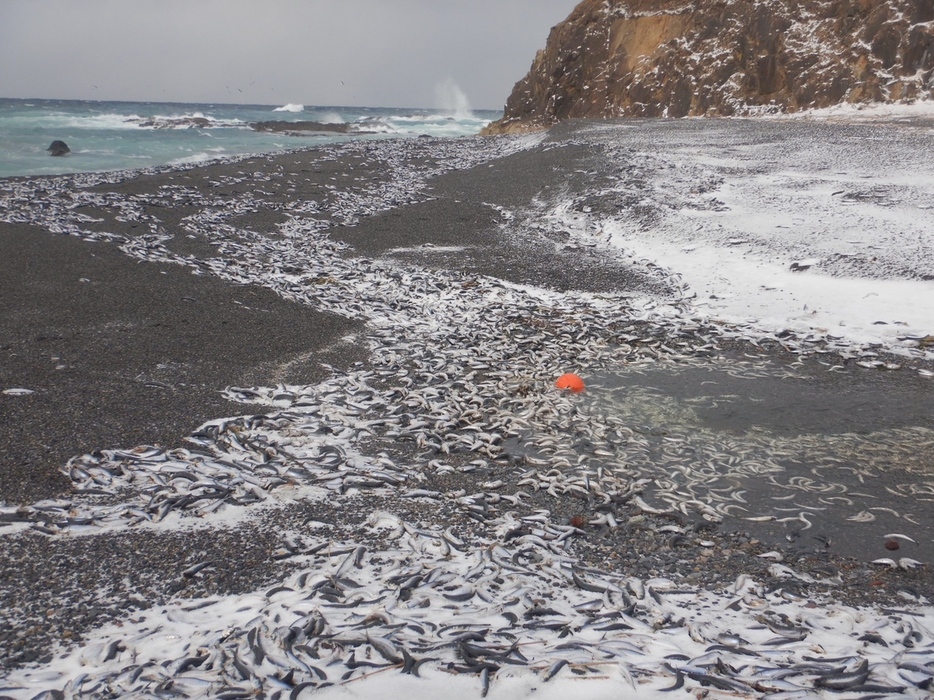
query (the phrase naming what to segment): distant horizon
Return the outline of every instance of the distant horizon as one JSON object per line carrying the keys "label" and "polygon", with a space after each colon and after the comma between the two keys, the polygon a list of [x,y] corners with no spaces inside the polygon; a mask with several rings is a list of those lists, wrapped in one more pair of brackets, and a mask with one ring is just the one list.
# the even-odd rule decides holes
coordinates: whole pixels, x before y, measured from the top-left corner
{"label": "distant horizon", "polygon": [[191,104],[306,104],[364,106],[435,109],[464,104],[485,110],[501,110],[515,84],[527,73],[537,52],[545,46],[550,30],[570,14],[579,0],[475,0],[469,4],[423,0],[356,0],[268,0],[260,4],[247,0],[135,0],[126,3],[109,0],[1,0],[0,5],[0,67],[0,93],[14,99],[152,102]]}
{"label": "distant horizon", "polygon": [[[169,100],[156,100],[65,98],[31,96],[27,97],[15,97],[0,95],[0,100],[60,102],[90,102],[132,104],[194,105],[207,106],[214,106],[268,107],[277,108],[292,104],[301,104],[306,108],[346,109],[350,110],[369,109],[413,110],[440,112],[455,111],[444,107],[373,105],[335,104],[318,104],[293,102],[273,103],[249,102],[229,102],[213,100],[206,102],[200,102]],[[474,112],[503,112],[503,106],[495,108],[470,106],[467,111]]]}

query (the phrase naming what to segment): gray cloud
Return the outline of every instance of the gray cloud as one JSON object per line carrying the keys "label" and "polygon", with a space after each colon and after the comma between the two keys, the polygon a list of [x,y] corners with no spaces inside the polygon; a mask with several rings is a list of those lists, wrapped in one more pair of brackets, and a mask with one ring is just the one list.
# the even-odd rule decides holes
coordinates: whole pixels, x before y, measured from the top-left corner
{"label": "gray cloud", "polygon": [[262,0],[0,0],[0,97],[206,102],[413,107],[439,107],[437,87],[451,80],[466,94],[472,107],[500,108],[515,82],[524,76],[537,50],[543,47],[550,27],[569,15],[577,0]]}

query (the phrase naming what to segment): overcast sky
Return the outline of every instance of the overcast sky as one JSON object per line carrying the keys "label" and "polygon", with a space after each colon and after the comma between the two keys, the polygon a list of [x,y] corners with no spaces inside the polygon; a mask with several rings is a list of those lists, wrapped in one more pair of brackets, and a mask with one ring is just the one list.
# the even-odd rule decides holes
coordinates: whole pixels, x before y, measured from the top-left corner
{"label": "overcast sky", "polygon": [[438,87],[453,80],[474,108],[501,108],[514,84],[526,74],[537,50],[543,48],[550,28],[568,16],[579,0],[0,0],[0,97],[151,101],[411,107],[443,107]]}

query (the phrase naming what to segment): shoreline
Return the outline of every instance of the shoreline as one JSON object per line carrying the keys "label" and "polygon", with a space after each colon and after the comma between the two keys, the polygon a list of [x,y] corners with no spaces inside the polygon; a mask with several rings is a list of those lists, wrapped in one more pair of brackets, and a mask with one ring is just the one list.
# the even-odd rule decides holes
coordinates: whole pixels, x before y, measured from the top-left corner
{"label": "shoreline", "polygon": [[[96,541],[109,543],[102,567],[69,573],[23,616],[34,626],[51,594],[79,604],[82,588],[113,587],[111,565],[138,570],[134,581],[73,630],[57,624],[31,641],[6,639],[21,663],[41,657],[52,639],[77,639],[104,620],[121,620],[134,587],[147,593],[131,607],[149,608],[178,596],[245,594],[293,574],[312,561],[301,546],[277,559],[274,546],[297,536],[311,543],[319,531],[297,527],[312,520],[333,526],[338,538],[365,529],[371,515],[391,507],[398,518],[432,530],[440,511],[460,541],[520,541],[539,552],[534,538],[547,538],[550,554],[646,580],[661,577],[713,589],[735,581],[738,569],[779,583],[811,602],[825,596],[854,604],[894,604],[912,589],[919,604],[934,595],[930,566],[892,570],[839,557],[819,543],[780,543],[789,530],[756,525],[756,536],[718,531],[718,521],[703,509],[683,512],[641,491],[624,491],[642,475],[623,471],[605,484],[590,475],[583,493],[573,470],[563,479],[548,476],[548,465],[585,457],[594,474],[615,464],[599,453],[612,444],[618,466],[631,459],[619,444],[658,446],[681,435],[653,433],[621,422],[598,434],[580,434],[591,418],[612,416],[602,404],[549,393],[552,373],[572,363],[595,367],[626,361],[639,374],[655,366],[706,366],[710,341],[728,362],[743,362],[750,347],[717,333],[715,328],[658,315],[638,299],[674,294],[664,278],[586,250],[574,255],[543,245],[547,238],[527,231],[500,235],[505,216],[549,186],[588,189],[592,182],[593,146],[572,143],[546,150],[532,146],[505,153],[440,142],[359,145],[319,149],[155,174],[92,187],[77,211],[66,208],[69,192],[42,193],[59,201],[43,221],[75,224],[87,237],[100,236],[112,242],[90,243],[72,238],[45,279],[95,262],[80,254],[101,245],[109,250],[99,275],[114,274],[101,305],[116,311],[130,279],[150,290],[157,281],[194,284],[197,294],[219,300],[192,323],[242,326],[242,303],[272,314],[272,324],[256,323],[244,353],[226,362],[191,400],[193,406],[229,384],[252,385],[255,396],[241,392],[238,414],[255,417],[207,432],[188,457],[189,469],[215,469],[198,451],[221,450],[215,459],[269,460],[276,470],[295,460],[317,473],[314,497],[263,511],[232,529],[213,519],[223,536],[210,545],[210,526],[192,539],[158,524],[139,534],[117,527],[128,510],[90,519],[97,524],[58,527],[56,515],[38,521],[59,534],[8,535],[5,566],[24,572],[4,596],[20,600],[47,572],[41,561],[71,561],[90,556]],[[435,403],[458,396],[469,403],[472,389],[447,367],[457,367],[519,415],[529,410],[530,432],[483,437],[502,429],[482,398],[473,410],[461,405],[447,453],[435,431],[412,427],[422,417],[440,420]],[[163,454],[180,461],[183,432],[196,430],[190,411],[175,422],[178,443],[133,459],[106,450],[133,445],[97,444],[104,453],[78,465],[100,478],[118,462],[131,474],[157,468]],[[191,362],[234,349],[221,329],[194,341],[164,324],[159,331],[193,349]],[[340,480],[327,474],[327,455],[338,451],[348,459]],[[124,474],[113,474],[118,505],[133,482]],[[774,374],[747,362],[750,388]],[[133,367],[152,368],[153,356],[134,346]],[[552,442],[533,443],[531,435],[553,424]],[[173,315],[194,307],[180,298],[162,310]],[[173,577],[158,576],[168,542]],[[837,386],[866,383],[851,367]],[[70,507],[93,514],[95,506],[74,495]],[[796,577],[779,572],[776,557],[760,558],[772,548]],[[78,297],[67,286],[41,304]],[[273,382],[269,364],[295,370]],[[775,347],[771,351],[788,366],[798,358]],[[69,527],[77,532],[102,527],[102,534],[68,537]],[[299,486],[283,483],[268,487],[270,496]],[[588,518],[585,526],[568,526],[578,510]],[[251,509],[245,505],[222,505],[219,513]],[[533,517],[544,508],[555,513],[540,524]],[[180,366],[174,372],[165,385],[186,377]],[[13,236],[49,236],[24,228]],[[1,397],[12,406],[31,397]],[[159,416],[181,407],[151,407]],[[249,541],[249,568],[239,558]],[[256,294],[262,303],[251,303],[239,294]],[[503,440],[526,440],[503,450]],[[211,567],[183,574],[208,560]],[[299,437],[305,422],[317,428]],[[379,553],[378,536],[367,545]],[[412,416],[397,426],[399,412]],[[902,557],[914,552],[905,541]]]}

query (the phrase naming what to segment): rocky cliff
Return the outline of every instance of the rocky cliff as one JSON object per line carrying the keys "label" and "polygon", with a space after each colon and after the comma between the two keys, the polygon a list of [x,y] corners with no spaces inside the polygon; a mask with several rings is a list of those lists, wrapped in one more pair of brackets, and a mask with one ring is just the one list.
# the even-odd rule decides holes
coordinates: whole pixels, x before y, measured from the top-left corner
{"label": "rocky cliff", "polygon": [[579,117],[738,115],[824,107],[840,103],[909,101],[934,95],[934,0],[583,0],[565,21],[552,29],[545,48],[538,53],[527,76],[516,85],[505,106],[505,117],[488,128],[491,133],[510,132]]}

